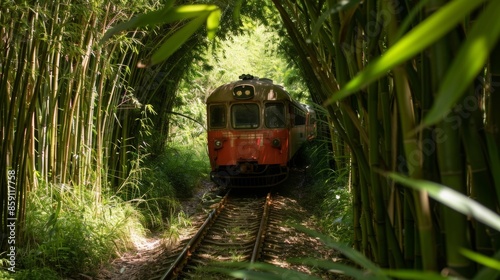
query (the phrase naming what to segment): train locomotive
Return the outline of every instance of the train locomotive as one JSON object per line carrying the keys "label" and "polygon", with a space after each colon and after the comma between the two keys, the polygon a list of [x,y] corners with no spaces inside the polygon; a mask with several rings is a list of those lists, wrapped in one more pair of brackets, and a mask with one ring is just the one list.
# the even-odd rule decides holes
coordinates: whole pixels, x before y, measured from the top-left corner
{"label": "train locomotive", "polygon": [[211,167],[210,178],[218,185],[235,188],[256,187],[267,187],[276,185],[284,181],[288,177],[290,161],[297,152],[303,143],[314,138],[316,134],[316,114],[311,108],[292,99],[290,95],[282,86],[275,84],[269,79],[255,77],[248,74],[240,75],[240,80],[221,86],[214,90],[207,99],[208,151]]}

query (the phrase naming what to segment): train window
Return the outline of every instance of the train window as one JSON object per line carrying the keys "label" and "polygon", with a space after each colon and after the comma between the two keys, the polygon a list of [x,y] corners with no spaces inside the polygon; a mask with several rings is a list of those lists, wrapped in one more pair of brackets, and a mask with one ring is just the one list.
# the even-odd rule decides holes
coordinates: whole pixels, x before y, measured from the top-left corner
{"label": "train window", "polygon": [[224,128],[226,125],[226,110],[224,105],[214,105],[210,106],[210,116],[209,114],[210,122],[210,128]]}
{"label": "train window", "polygon": [[281,128],[285,127],[286,122],[284,105],[281,103],[267,103],[265,109],[265,123],[268,128]]}
{"label": "train window", "polygon": [[232,119],[232,124],[233,128],[240,128],[238,129],[247,128],[255,128],[259,127],[259,108],[258,104],[248,103],[233,104],[231,111]]}
{"label": "train window", "polygon": [[295,107],[294,108],[294,115],[295,113],[294,120],[294,125],[305,125],[306,123],[306,119],[304,111],[301,110]]}

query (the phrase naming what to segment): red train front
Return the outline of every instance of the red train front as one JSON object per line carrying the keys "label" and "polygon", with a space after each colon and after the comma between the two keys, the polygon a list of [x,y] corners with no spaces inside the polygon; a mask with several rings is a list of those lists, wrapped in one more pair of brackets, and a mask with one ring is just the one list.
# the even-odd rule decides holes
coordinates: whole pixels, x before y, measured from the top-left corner
{"label": "red train front", "polygon": [[233,187],[264,187],[278,184],[287,178],[289,169],[287,165],[289,161],[305,141],[313,137],[315,133],[315,117],[314,112],[303,105],[293,100],[287,92],[281,86],[273,84],[270,79],[259,79],[250,75],[242,75],[239,81],[224,85],[216,89],[207,99],[208,135],[209,156],[212,170],[211,179],[219,185]]}

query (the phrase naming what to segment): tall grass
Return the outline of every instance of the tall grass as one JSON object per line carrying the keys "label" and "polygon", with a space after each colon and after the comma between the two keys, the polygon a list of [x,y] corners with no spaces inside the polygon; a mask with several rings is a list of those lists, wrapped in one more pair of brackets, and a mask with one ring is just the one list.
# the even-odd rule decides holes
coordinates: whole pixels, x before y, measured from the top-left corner
{"label": "tall grass", "polygon": [[[312,210],[322,231],[338,241],[353,245],[353,221],[352,194],[348,186],[350,168],[347,166],[341,169],[333,169],[328,159],[325,155],[329,153],[328,145],[332,145],[324,139],[317,139],[313,142],[308,144],[303,152],[306,156],[309,163],[306,173],[307,189],[308,195],[303,200],[304,205],[320,205]],[[333,153],[329,155],[333,157]]]}
{"label": "tall grass", "polygon": [[40,187],[28,194],[26,208],[29,213],[26,217],[23,235],[24,242],[18,253],[19,267],[25,268],[15,275],[21,279],[25,276],[47,273],[51,270],[54,275],[65,277],[72,277],[81,273],[93,276],[101,265],[119,252],[133,247],[135,238],[144,235],[145,231],[142,225],[143,217],[135,208],[131,202],[126,202],[115,196],[103,193],[101,202],[96,203],[94,195],[87,186],[60,184],[47,184],[41,183]]}

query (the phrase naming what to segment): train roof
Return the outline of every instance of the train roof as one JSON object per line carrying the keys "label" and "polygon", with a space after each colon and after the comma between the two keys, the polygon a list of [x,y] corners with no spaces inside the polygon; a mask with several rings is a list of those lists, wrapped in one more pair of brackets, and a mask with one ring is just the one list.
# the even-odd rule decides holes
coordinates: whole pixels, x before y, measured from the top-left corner
{"label": "train roof", "polygon": [[207,99],[206,103],[228,102],[240,100],[257,100],[261,101],[266,100],[287,100],[301,107],[304,106],[294,100],[293,100],[289,93],[280,85],[274,84],[272,80],[265,78],[260,78],[249,75],[241,75],[239,80],[221,86],[214,90]]}

